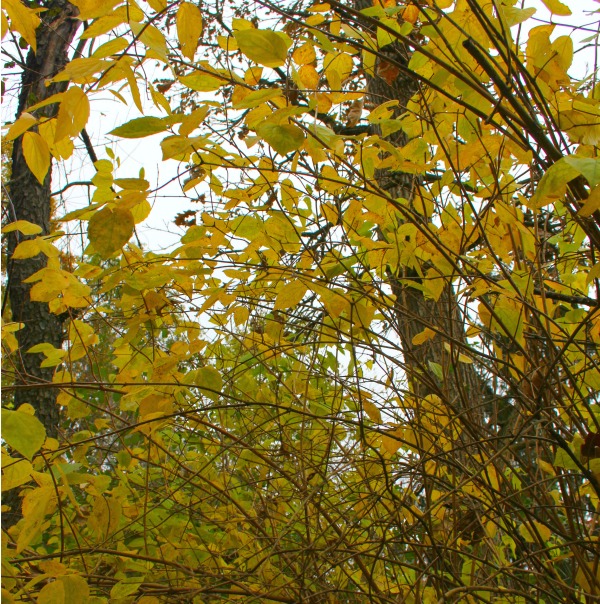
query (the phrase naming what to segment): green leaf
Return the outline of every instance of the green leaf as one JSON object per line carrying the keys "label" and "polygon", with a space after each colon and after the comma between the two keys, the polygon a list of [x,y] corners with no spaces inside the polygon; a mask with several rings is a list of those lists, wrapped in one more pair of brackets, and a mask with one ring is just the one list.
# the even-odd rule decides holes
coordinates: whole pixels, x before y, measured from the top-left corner
{"label": "green leaf", "polygon": [[110,131],[109,134],[123,138],[140,138],[152,135],[166,130],[167,126],[162,118],[147,116],[149,117],[136,118]]}
{"label": "green leaf", "polygon": [[444,376],[442,367],[440,364],[430,361],[428,361],[428,365],[430,369],[433,373],[440,381],[444,381]]}
{"label": "green leaf", "polygon": [[600,158],[589,158],[573,156],[567,156],[561,160],[576,170],[587,180],[591,187],[594,187],[600,183]]}
{"label": "green leaf", "polygon": [[35,416],[27,413],[22,407],[16,411],[1,409],[2,431],[2,437],[10,446],[21,454],[30,461],[44,443],[46,436],[46,432],[43,425]]}
{"label": "green leaf", "polygon": [[289,124],[278,125],[268,121],[259,125],[257,132],[275,151],[282,155],[285,155],[300,148],[304,141],[304,132],[296,126]]}
{"label": "green leaf", "polygon": [[291,45],[291,39],[285,34],[268,30],[246,29],[236,31],[235,30],[234,35],[238,43],[240,50],[251,60],[257,63],[271,68],[284,66],[287,58],[287,52]]}
{"label": "green leaf", "polygon": [[88,237],[95,251],[104,257],[108,257],[121,248],[128,242],[134,231],[134,219],[132,213],[126,209],[117,207],[115,208],[105,208],[94,214],[89,222],[88,231]]}

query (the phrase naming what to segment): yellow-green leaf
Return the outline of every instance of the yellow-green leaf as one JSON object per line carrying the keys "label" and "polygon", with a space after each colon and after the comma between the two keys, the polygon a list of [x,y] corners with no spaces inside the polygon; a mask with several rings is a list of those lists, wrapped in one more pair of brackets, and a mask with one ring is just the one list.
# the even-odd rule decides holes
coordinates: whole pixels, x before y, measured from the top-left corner
{"label": "yellow-green leaf", "polygon": [[95,251],[104,257],[108,257],[121,248],[128,242],[133,233],[134,227],[134,220],[130,211],[123,208],[115,207],[117,208],[105,208],[96,213],[89,221],[88,234],[89,239]]}
{"label": "yellow-green leaf", "polygon": [[179,78],[179,80],[183,85],[192,90],[202,92],[209,92],[217,90],[228,82],[222,78],[217,77],[204,72],[199,71]]}
{"label": "yellow-green leaf", "polygon": [[23,136],[23,154],[27,165],[38,181],[42,184],[50,167],[50,154],[49,147],[45,140],[38,134],[33,132],[26,132]]}
{"label": "yellow-green leaf", "polygon": [[22,459],[17,461],[3,462],[1,488],[2,491],[6,491],[26,483],[30,480],[33,469],[32,464],[26,460]]}
{"label": "yellow-green leaf", "polygon": [[296,126],[289,124],[277,124],[267,121],[259,125],[257,132],[271,147],[281,155],[285,155],[300,148],[304,141],[304,132]]}
{"label": "yellow-green leaf", "polygon": [[152,135],[166,130],[167,126],[163,119],[158,117],[147,116],[147,117],[136,118],[110,131],[109,134],[123,138],[140,138]]}
{"label": "yellow-green leaf", "polygon": [[245,29],[236,31],[234,35],[241,51],[251,60],[267,67],[280,67],[284,65],[287,58],[287,52],[291,44],[290,38],[285,34],[268,30]]}
{"label": "yellow-green leaf", "polygon": [[202,19],[201,12],[197,5],[187,2],[183,2],[178,9],[176,20],[177,28],[177,34],[183,55],[193,61],[199,38],[202,32]]}
{"label": "yellow-green leaf", "polygon": [[37,604],[85,604],[90,601],[89,587],[84,578],[78,575],[69,574],[69,575],[60,576],[56,580],[45,585],[39,593],[37,600]]}
{"label": "yellow-green leaf", "polygon": [[219,372],[214,367],[206,366],[192,372],[190,374],[185,381],[199,388],[204,395],[212,400],[216,400],[218,399],[223,386],[222,378]]}
{"label": "yellow-green leaf", "polygon": [[577,169],[565,162],[563,158],[551,166],[542,177],[534,194],[531,199],[531,206],[537,210],[561,198],[566,193],[566,184],[581,174]]}
{"label": "yellow-green leaf", "polygon": [[46,437],[46,433],[43,424],[34,416],[21,409],[14,411],[6,409],[1,409],[2,429],[2,437],[6,443],[25,457],[30,460],[41,447]]}
{"label": "yellow-green leaf", "polygon": [[128,40],[123,37],[119,37],[109,41],[105,43],[100,46],[93,52],[92,57],[101,59],[109,57],[118,53],[124,50],[129,44]]}

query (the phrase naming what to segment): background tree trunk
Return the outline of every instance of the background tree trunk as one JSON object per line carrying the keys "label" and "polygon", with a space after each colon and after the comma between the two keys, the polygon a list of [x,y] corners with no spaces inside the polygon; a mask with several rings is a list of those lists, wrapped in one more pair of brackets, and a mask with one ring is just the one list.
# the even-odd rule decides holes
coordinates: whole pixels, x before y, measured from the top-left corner
{"label": "background tree trunk", "polygon": [[[32,405],[48,436],[56,436],[59,422],[59,409],[56,403],[57,390],[38,386],[52,381],[54,368],[41,368],[43,355],[26,353],[32,346],[46,342],[59,349],[63,341],[63,327],[61,317],[50,312],[47,303],[30,301],[31,284],[24,282],[27,278],[46,266],[48,260],[42,253],[33,258],[18,260],[12,258],[15,248],[25,238],[15,231],[8,235],[7,291],[13,321],[23,323],[24,327],[16,333],[19,358],[15,360],[15,385],[20,386],[35,385],[35,388],[17,387],[14,396],[15,409],[26,402]],[[69,61],[69,51],[80,22],[77,18],[77,8],[63,0],[54,0],[48,4],[37,32],[37,53],[30,49],[22,76],[17,113],[17,117],[29,107],[65,90],[69,82],[47,84]],[[10,221],[25,220],[40,226],[42,236],[51,233],[51,168],[41,184],[29,169],[24,158],[21,136],[14,141],[12,156],[12,177],[9,184],[8,213]],[[15,510],[18,499],[15,491],[10,491],[2,502],[11,506],[14,512],[2,514],[3,527],[12,526],[20,516]],[[35,112],[36,117],[55,118],[59,104],[51,104]]]}

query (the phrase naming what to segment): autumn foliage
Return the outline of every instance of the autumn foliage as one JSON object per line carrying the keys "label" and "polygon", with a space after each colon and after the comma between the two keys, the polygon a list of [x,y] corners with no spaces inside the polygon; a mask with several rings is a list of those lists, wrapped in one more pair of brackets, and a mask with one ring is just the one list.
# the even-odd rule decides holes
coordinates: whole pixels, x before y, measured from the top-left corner
{"label": "autumn foliage", "polygon": [[[600,158],[600,87],[582,59],[597,46],[597,26],[558,26],[577,7],[575,2],[516,3],[509,0],[301,2],[58,0],[37,3],[3,0],[3,42],[23,73],[16,117],[4,132],[13,156],[5,157],[4,262],[2,456],[3,528],[2,598],[7,602],[154,604],[160,602],[419,603],[589,603],[600,601]],[[118,151],[132,141],[159,147],[164,163],[158,178]],[[139,236],[160,204],[172,205],[171,239],[150,245]],[[117,128],[96,117],[108,97],[116,100]],[[84,161],[87,181],[69,178],[53,193],[51,183]],[[67,53],[42,75],[33,65],[61,47]]]}

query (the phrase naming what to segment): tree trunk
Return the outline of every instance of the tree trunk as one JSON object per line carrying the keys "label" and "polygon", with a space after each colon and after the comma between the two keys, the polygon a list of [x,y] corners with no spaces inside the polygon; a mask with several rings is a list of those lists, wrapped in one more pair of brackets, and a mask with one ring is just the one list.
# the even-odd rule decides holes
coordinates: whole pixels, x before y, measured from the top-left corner
{"label": "tree trunk", "polygon": [[[398,337],[411,396],[407,406],[407,414],[414,417],[415,427],[422,434],[428,433],[422,418],[432,410],[423,400],[434,394],[442,400],[439,413],[453,416],[458,435],[451,451],[431,450],[426,446],[420,455],[422,469],[420,479],[422,489],[424,516],[428,525],[431,547],[422,550],[432,570],[430,578],[440,595],[453,585],[460,584],[464,558],[453,551],[459,539],[478,541],[482,528],[478,519],[479,503],[463,497],[457,485],[445,484],[446,493],[455,486],[457,490],[450,493],[448,519],[452,527],[446,542],[435,543],[434,528],[435,521],[430,514],[435,505],[433,494],[440,491],[440,476],[430,475],[426,469],[427,461],[440,459],[454,468],[454,479],[457,483],[478,471],[473,459],[488,436],[483,403],[490,394],[490,389],[473,364],[459,363],[457,345],[466,344],[464,315],[451,283],[446,285],[437,301],[428,297],[417,286],[421,280],[419,273],[412,268],[400,267],[388,271],[389,285],[396,299],[394,309],[395,323],[393,327]],[[394,117],[398,118],[405,112],[410,99],[419,91],[417,80],[398,69],[396,65],[408,65],[410,51],[403,43],[395,42],[384,47],[376,60],[374,74],[367,74],[367,90],[366,103],[372,108],[389,101],[399,101]],[[420,184],[419,176],[381,170],[376,175],[377,185],[392,199],[402,198],[412,202]],[[437,335],[424,343],[413,345],[413,338],[426,328],[433,329]],[[401,130],[386,138],[396,146],[403,146],[408,142],[405,133]],[[360,10],[373,6],[372,0],[354,0],[354,10]],[[395,243],[381,229],[378,236],[387,243]],[[370,23],[363,27],[371,31]]]}
{"label": "tree trunk", "polygon": [[[30,301],[31,284],[24,282],[27,278],[46,266],[48,260],[42,253],[33,258],[18,260],[12,258],[15,248],[25,237],[16,232],[8,234],[7,292],[13,321],[23,323],[23,328],[16,333],[19,358],[15,360],[15,385],[23,387],[15,389],[14,400],[15,409],[26,402],[32,405],[48,436],[56,436],[59,422],[59,409],[56,403],[56,389],[38,387],[52,380],[54,369],[40,367],[44,355],[27,353],[31,347],[41,343],[48,343],[57,348],[61,347],[63,340],[63,327],[61,318],[49,311],[48,304]],[[36,34],[37,52],[30,50],[21,80],[17,117],[27,108],[67,89],[68,82],[46,84],[69,62],[68,51],[80,23],[77,8],[64,0],[54,0],[48,4]],[[25,220],[40,226],[42,236],[51,233],[51,169],[41,185],[29,169],[24,158],[21,136],[14,141],[12,156],[12,177],[9,184],[8,212],[10,221]],[[13,525],[19,517],[14,505],[18,500],[14,492],[9,492],[2,500],[13,508],[13,513],[2,514],[2,523],[4,527]],[[55,103],[36,111],[36,117],[56,117],[59,105]],[[28,384],[37,387],[27,388]]]}

